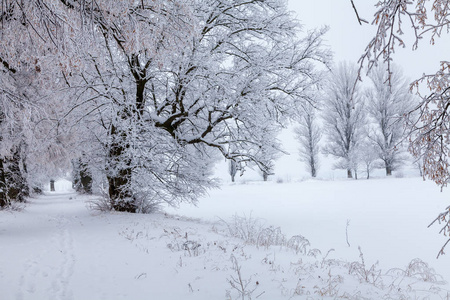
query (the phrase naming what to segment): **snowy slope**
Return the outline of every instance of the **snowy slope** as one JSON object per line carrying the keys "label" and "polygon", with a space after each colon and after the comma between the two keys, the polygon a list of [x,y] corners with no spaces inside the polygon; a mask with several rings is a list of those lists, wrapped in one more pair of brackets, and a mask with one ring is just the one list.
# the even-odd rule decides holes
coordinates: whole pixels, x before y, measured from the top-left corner
{"label": "snowy slope", "polygon": [[[209,197],[201,199],[197,207],[190,205],[183,205],[177,212],[190,217],[203,218],[213,221],[218,218],[228,218],[234,214],[249,215],[266,220],[267,224],[278,225],[287,236],[301,234],[309,239],[314,247],[325,250],[334,248],[340,257],[348,260],[355,259],[359,253],[357,246],[361,246],[367,258],[374,262],[379,259],[381,265],[387,267],[404,265],[413,258],[419,257],[429,262],[433,267],[450,280],[450,255],[443,256],[436,260],[437,253],[447,239],[438,233],[440,226],[427,227],[435,217],[449,205],[450,190],[444,188],[443,193],[432,181],[424,181],[420,178],[385,178],[383,179],[323,181],[308,180],[302,182],[279,184],[268,182],[228,185],[223,186],[220,190],[211,191]],[[349,220],[348,232],[350,247],[346,244],[346,221]],[[167,210],[174,214],[178,210]]]}
{"label": "snowy slope", "polygon": [[[427,223],[445,206],[448,193],[439,193],[435,186],[418,178],[360,181],[309,181],[287,184],[254,184],[225,186],[220,190],[212,191],[210,197],[201,199],[198,207],[184,206],[175,212],[184,216],[179,218],[169,214],[137,215],[117,213],[102,213],[87,209],[89,198],[68,192],[52,193],[31,200],[22,212],[0,211],[0,299],[243,299],[278,299],[333,299],[338,296],[346,299],[445,299],[450,286],[443,281],[449,278],[449,257],[434,259],[444,239],[436,233],[438,228],[426,229]],[[346,220],[351,220],[348,229],[348,247],[346,236]],[[363,250],[364,266],[360,256],[358,246]],[[430,265],[436,272],[431,269],[417,257]],[[240,286],[240,277],[245,287]]]}

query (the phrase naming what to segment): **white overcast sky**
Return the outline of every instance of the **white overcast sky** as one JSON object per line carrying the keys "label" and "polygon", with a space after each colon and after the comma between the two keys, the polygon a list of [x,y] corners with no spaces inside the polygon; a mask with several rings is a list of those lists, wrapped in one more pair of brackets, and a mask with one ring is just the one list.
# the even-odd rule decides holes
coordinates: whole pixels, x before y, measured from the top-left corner
{"label": "white overcast sky", "polygon": [[[334,54],[334,61],[337,62],[343,60],[352,61],[356,63],[373,35],[375,31],[375,26],[368,24],[359,25],[353,9],[350,0],[289,0],[289,8],[297,13],[298,19],[305,25],[305,29],[310,29],[326,25],[330,27],[329,31],[326,36],[327,44],[329,44]],[[405,39],[407,44],[405,49],[398,49],[394,58],[394,62],[402,67],[406,77],[412,80],[421,76],[424,72],[428,74],[434,73],[439,67],[439,61],[448,59],[448,54],[450,51],[450,36],[448,35],[436,41],[436,45],[432,46],[429,45],[429,40],[424,39],[420,42],[418,51],[411,51],[412,43]],[[367,20],[371,23],[375,10],[374,4],[378,1],[372,0],[354,0],[361,17]],[[405,19],[404,25],[408,26]]]}

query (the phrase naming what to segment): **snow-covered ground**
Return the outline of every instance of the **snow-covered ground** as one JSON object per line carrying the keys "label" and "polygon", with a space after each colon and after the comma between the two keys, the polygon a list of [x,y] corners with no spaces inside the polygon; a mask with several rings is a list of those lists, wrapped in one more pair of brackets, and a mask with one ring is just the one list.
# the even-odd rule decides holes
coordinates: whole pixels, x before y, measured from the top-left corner
{"label": "snow-covered ground", "polygon": [[439,226],[427,227],[431,220],[449,204],[450,191],[441,192],[432,182],[424,182],[419,178],[392,178],[367,180],[306,181],[289,183],[257,182],[224,186],[199,201],[198,206],[182,205],[178,210],[166,209],[166,213],[142,215],[92,211],[87,208],[90,198],[74,194],[66,183],[57,183],[57,192],[31,199],[23,211],[0,211],[0,299],[244,299],[280,299],[424,299],[447,299],[450,295],[450,256],[443,256],[436,260],[436,255],[446,238],[438,234]]}

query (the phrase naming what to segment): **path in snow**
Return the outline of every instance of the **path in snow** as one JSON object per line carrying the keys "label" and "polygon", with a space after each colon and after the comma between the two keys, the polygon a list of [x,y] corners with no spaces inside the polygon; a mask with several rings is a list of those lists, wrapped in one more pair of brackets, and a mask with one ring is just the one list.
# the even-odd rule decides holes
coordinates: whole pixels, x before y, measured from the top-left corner
{"label": "path in snow", "polygon": [[[109,212],[105,213],[89,210],[85,202],[91,198],[69,193],[52,193],[29,200],[24,210],[19,212],[0,211],[0,300],[62,300],[85,299],[200,299],[189,291],[197,277],[192,278],[191,269],[179,269],[182,253],[170,251],[167,244],[173,242],[172,232],[178,230],[183,233],[208,232],[209,225],[169,218],[163,214],[141,215]],[[223,295],[226,285],[225,279],[220,277],[217,293]],[[218,284],[205,284],[205,288]],[[194,263],[193,268],[197,268],[198,263]]]}
{"label": "path in snow", "polygon": [[[74,299],[69,287],[69,283],[74,270],[76,259],[73,242],[72,229],[76,223],[79,215],[86,215],[86,209],[80,202],[70,200],[75,194],[52,194],[47,196],[42,196],[31,200],[24,213],[13,213],[0,220],[0,238],[1,242],[0,249],[2,256],[0,263],[5,265],[2,271],[8,273],[12,270],[14,275],[3,278],[10,282],[7,289],[1,288],[2,292],[6,291],[11,293],[3,299],[62,299]],[[5,226],[9,220],[18,227],[14,228]]]}
{"label": "path in snow", "polygon": [[[117,290],[111,289],[114,296],[111,296],[107,287],[117,285],[122,270],[126,264],[121,256],[125,256],[134,249],[118,234],[123,224],[120,220],[126,218],[125,224],[131,220],[125,216],[101,214],[88,210],[85,202],[88,198],[68,192],[65,193],[54,193],[30,199],[23,212],[2,212],[0,219],[0,286],[1,295],[0,299],[16,299],[20,300],[33,299],[87,299],[94,294],[96,299],[110,299],[119,297]],[[111,222],[109,218],[120,219],[116,222]]]}

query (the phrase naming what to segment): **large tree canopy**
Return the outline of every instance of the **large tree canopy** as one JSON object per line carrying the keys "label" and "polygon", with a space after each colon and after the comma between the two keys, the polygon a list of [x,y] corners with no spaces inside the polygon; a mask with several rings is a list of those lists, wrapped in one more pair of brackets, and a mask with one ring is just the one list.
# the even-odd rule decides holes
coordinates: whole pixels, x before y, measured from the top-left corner
{"label": "large tree canopy", "polygon": [[[321,78],[316,66],[328,62],[330,55],[320,42],[325,30],[305,32],[286,7],[286,1],[271,0],[125,1],[101,0],[82,1],[70,0],[52,1],[39,0],[25,2],[5,1],[2,32],[10,36],[11,41],[1,40],[5,44],[0,50],[3,71],[12,76],[23,66],[37,74],[32,78],[41,79],[43,73],[49,76],[40,89],[51,92],[40,100],[59,101],[64,110],[55,110],[47,120],[45,130],[70,150],[64,156],[76,159],[83,158],[84,169],[98,178],[93,182],[104,183],[111,206],[117,210],[134,211],[149,209],[156,203],[167,202],[174,205],[183,200],[193,201],[215,182],[210,179],[211,166],[218,154],[236,161],[241,169],[250,163],[255,164],[265,173],[271,172],[267,154],[279,150],[277,141],[269,137],[290,119],[296,118],[305,102],[313,102],[312,91]],[[15,26],[30,33],[25,37],[17,37]],[[23,48],[26,52],[16,51]]]}

